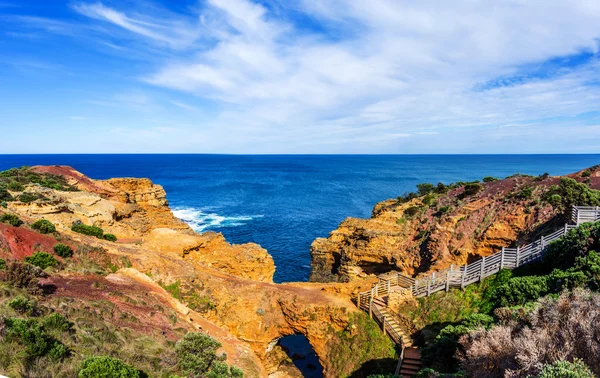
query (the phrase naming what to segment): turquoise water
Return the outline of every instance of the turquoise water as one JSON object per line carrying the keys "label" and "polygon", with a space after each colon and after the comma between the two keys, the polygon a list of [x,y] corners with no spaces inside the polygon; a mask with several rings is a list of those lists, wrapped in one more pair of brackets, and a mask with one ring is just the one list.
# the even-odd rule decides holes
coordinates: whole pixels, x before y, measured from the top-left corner
{"label": "turquoise water", "polygon": [[174,213],[199,231],[211,230],[221,232],[233,243],[258,242],[271,253],[277,266],[276,282],[307,280],[310,268],[309,246],[316,237],[326,237],[345,217],[369,217],[374,203],[413,190],[417,183],[464,181],[479,179],[488,175],[502,177],[518,172],[537,175],[546,172],[555,175],[570,173],[600,163],[600,155],[258,155],[246,156],[240,155],[0,155],[0,170],[25,165],[69,165],[93,178],[102,179],[113,177],[147,177],[164,186]]}

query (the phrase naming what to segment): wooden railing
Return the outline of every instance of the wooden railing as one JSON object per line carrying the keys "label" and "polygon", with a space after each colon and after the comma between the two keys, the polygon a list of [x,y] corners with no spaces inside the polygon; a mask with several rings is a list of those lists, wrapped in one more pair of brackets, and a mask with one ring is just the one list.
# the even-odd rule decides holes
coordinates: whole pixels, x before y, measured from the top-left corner
{"label": "wooden railing", "polygon": [[596,221],[600,219],[600,207],[584,206],[574,206],[572,212],[572,219],[575,224],[579,224],[587,222],[592,222]]}
{"label": "wooden railing", "polygon": [[574,225],[566,224],[560,229],[529,244],[513,248],[503,247],[501,251],[495,254],[483,257],[478,261],[458,267],[452,266],[448,269],[432,273],[426,277],[415,279],[404,275],[399,272],[393,271],[378,276],[379,280],[369,291],[359,293],[357,297],[357,307],[365,311],[379,323],[384,333],[388,334],[392,340],[404,350],[402,337],[390,324],[388,320],[373,303],[375,298],[387,295],[392,291],[392,286],[409,289],[414,297],[424,297],[443,290],[447,291],[451,288],[463,288],[468,285],[479,281],[498,272],[502,269],[513,269],[540,259],[549,244],[563,236],[571,229],[577,227],[580,223],[600,221],[600,207],[589,207],[577,206],[573,208],[572,214]]}

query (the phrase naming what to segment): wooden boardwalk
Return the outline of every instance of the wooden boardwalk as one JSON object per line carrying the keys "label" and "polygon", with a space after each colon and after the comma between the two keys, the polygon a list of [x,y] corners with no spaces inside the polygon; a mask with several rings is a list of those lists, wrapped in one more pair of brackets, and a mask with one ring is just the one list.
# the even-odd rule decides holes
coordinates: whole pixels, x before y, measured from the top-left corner
{"label": "wooden boardwalk", "polygon": [[[483,257],[478,261],[458,267],[452,266],[448,269],[432,273],[426,276],[415,279],[404,275],[396,271],[389,272],[378,276],[379,280],[369,291],[359,293],[357,297],[357,306],[368,313],[381,327],[383,332],[388,335],[401,349],[401,355],[395,374],[400,374],[404,377],[409,377],[415,373],[410,373],[413,369],[402,369],[404,352],[412,345],[412,341],[387,310],[389,294],[396,291],[409,290],[414,297],[424,297],[443,290],[447,291],[451,288],[459,288],[464,289],[467,285],[479,282],[485,278],[497,273],[502,269],[513,269],[540,260],[549,244],[565,235],[570,230],[585,222],[594,222],[600,220],[600,207],[574,206],[572,212],[572,220],[574,224],[566,224],[560,229],[529,244],[513,248],[503,247],[501,251],[495,254]],[[420,354],[417,350],[410,352],[414,356],[419,355],[418,362],[414,357],[411,361],[412,366],[420,366]]]}

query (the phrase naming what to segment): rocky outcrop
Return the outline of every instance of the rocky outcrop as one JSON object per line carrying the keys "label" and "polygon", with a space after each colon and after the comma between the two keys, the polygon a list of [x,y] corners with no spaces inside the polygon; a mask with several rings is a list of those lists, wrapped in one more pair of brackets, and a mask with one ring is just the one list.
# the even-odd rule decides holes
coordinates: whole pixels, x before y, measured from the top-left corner
{"label": "rocky outcrop", "polygon": [[60,231],[68,232],[74,222],[80,221],[85,224],[101,227],[105,232],[116,235],[121,243],[138,243],[150,249],[176,253],[189,259],[197,259],[202,263],[224,272],[256,280],[271,282],[275,269],[273,260],[266,250],[253,243],[234,246],[228,243],[222,235],[213,233],[197,234],[185,223],[175,217],[168,206],[164,189],[147,179],[124,178],[101,181],[93,180],[68,167],[34,167],[36,172],[64,175],[68,183],[77,187],[81,191],[60,191],[33,185],[26,186],[25,192],[38,194],[42,199],[26,203],[15,201],[8,203],[8,209],[33,219],[44,218],[54,223]]}
{"label": "rocky outcrop", "polygon": [[[537,177],[517,175],[507,179],[482,183],[480,187],[470,186],[475,193],[465,192],[465,184],[457,186],[446,193],[433,193],[404,202],[398,199],[390,199],[377,204],[370,219],[347,218],[329,237],[315,240],[311,247],[311,281],[346,281],[364,278],[369,274],[382,273],[391,270],[399,270],[411,276],[429,270],[442,270],[453,264],[459,265],[496,252],[502,248],[537,238],[540,234],[561,224],[558,212],[547,202],[542,200],[542,195],[559,182],[561,178],[544,175]],[[594,167],[569,176],[594,188],[600,188],[599,169]]]}
{"label": "rocky outcrop", "polygon": [[[394,353],[391,342],[364,313],[358,311],[349,298],[353,293],[366,289],[370,283],[344,284],[273,284],[272,279],[275,268],[271,256],[257,244],[230,245],[220,233],[197,234],[184,223],[173,216],[166,202],[164,190],[147,180],[128,179],[92,180],[67,167],[35,167],[40,172],[64,173],[68,182],[80,191],[61,191],[29,184],[24,190],[44,197],[28,203],[17,201],[9,202],[7,211],[18,214],[27,224],[43,217],[56,224],[60,240],[74,247],[98,248],[108,255],[108,267],[122,269],[106,278],[113,283],[130,283],[142,291],[150,291],[166,301],[172,310],[193,327],[216,337],[232,355],[232,362],[243,369],[246,377],[266,377],[270,374],[281,378],[297,376],[297,372],[281,361],[282,355],[276,346],[281,337],[296,334],[305,335],[319,357],[326,377],[348,376],[368,360],[392,357]],[[38,237],[24,225],[21,232],[10,226],[0,228],[0,240],[8,257],[21,258],[34,252]],[[52,276],[51,284],[57,287],[56,295],[92,295],[68,289],[91,287],[92,283],[79,273],[64,271]],[[70,228],[75,221],[98,226],[119,237],[116,243],[72,232]],[[52,237],[44,240],[44,250],[51,251]],[[7,240],[17,234],[22,236],[18,243],[11,243]],[[110,285],[104,281],[97,285]]]}

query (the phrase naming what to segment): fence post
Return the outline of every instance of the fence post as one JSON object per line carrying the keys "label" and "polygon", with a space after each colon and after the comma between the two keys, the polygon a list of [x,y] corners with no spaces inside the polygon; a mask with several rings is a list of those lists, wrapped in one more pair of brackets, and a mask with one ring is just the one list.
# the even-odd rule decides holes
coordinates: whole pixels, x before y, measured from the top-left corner
{"label": "fence post", "polygon": [[358,293],[357,306],[360,311],[361,308],[360,306],[361,302],[360,304],[361,300],[361,294],[360,292]]}
{"label": "fence post", "polygon": [[463,269],[461,273],[461,289],[464,290],[464,285],[465,277],[467,273],[467,269],[468,265],[466,264],[465,264]]}
{"label": "fence post", "polygon": [[382,314],[382,328],[383,334],[385,337],[386,333],[385,325],[386,323],[386,316]]}
{"label": "fence post", "polygon": [[373,291],[376,286],[375,287],[371,289],[371,292],[369,304],[369,315],[372,319],[372,308],[374,295]]}
{"label": "fence post", "polygon": [[576,207],[575,211],[576,209],[576,225],[579,225],[579,217],[580,219],[579,212],[579,211]]}
{"label": "fence post", "polygon": [[544,237],[542,234],[541,239],[541,248],[542,254],[545,247],[545,244]]}
{"label": "fence post", "polygon": [[450,269],[447,273],[446,278],[446,292],[450,291],[449,290],[449,284],[450,278],[452,271],[453,266],[451,265]]}
{"label": "fence post", "polygon": [[502,270],[504,265],[504,259],[505,247],[502,247],[501,253],[500,270]]}
{"label": "fence post", "polygon": [[520,247],[517,246],[516,251],[516,264],[515,268],[518,267],[519,267],[520,261]]}
{"label": "fence post", "polygon": [[388,280],[387,283],[387,288],[388,296],[391,290],[391,280]]}
{"label": "fence post", "polygon": [[565,223],[564,230],[564,235],[566,235],[568,231],[568,223]]}
{"label": "fence post", "polygon": [[427,296],[431,295],[430,294],[430,286],[431,280],[428,279],[427,282]]}
{"label": "fence post", "polygon": [[486,256],[482,257],[481,262],[480,275],[479,280],[480,282],[483,278],[485,263],[485,257]]}

